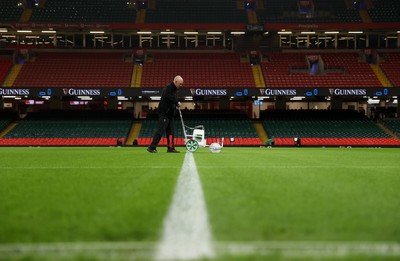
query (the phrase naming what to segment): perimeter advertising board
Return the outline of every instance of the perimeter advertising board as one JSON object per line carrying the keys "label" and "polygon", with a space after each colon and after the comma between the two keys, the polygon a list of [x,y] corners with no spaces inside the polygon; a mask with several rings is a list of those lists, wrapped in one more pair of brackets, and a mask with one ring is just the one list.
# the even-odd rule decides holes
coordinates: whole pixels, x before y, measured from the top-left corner
{"label": "perimeter advertising board", "polygon": [[[322,87],[320,88],[182,88],[178,91],[180,96],[207,97],[205,96],[216,97],[247,97],[272,96],[285,96],[289,97],[300,96],[310,97],[317,96],[353,96],[357,97],[368,96],[400,96],[400,87],[379,88],[375,87],[359,88],[334,88]],[[163,88],[58,88],[54,87],[44,88],[14,88],[0,87],[0,97],[5,98],[11,96],[23,96],[31,97],[56,96],[60,97],[77,96],[106,97],[121,96],[137,98],[138,97],[160,96]]]}

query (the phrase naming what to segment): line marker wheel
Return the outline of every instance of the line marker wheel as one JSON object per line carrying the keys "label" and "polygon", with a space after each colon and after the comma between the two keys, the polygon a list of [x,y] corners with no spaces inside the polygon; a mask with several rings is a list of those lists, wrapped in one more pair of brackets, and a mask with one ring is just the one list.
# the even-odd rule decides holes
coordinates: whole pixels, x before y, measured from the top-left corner
{"label": "line marker wheel", "polygon": [[192,152],[194,152],[198,150],[199,146],[198,142],[196,140],[192,139],[190,141],[189,139],[186,143],[186,147],[187,151]]}

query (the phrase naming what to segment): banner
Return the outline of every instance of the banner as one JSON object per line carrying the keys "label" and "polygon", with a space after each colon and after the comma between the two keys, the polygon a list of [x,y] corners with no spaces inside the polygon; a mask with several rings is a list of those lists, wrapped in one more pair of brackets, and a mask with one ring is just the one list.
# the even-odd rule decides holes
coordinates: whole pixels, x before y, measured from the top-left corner
{"label": "banner", "polygon": [[[343,88],[333,88],[329,87],[311,88],[253,88],[242,88],[181,88],[178,94],[182,97],[188,96],[197,97],[242,97],[277,96],[288,96],[286,97],[301,96],[309,97],[316,96],[379,96],[400,96],[400,87],[387,87]],[[138,98],[139,97],[161,96],[162,88],[72,88],[18,88],[12,88],[0,87],[0,97],[6,98],[11,96],[26,97],[69,97],[86,96],[102,98],[121,96]]]}

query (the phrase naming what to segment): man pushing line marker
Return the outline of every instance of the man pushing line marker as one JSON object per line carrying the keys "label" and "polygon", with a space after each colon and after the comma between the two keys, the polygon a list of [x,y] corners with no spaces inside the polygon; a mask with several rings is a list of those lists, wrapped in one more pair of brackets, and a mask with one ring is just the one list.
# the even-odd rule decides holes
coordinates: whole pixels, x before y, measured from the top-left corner
{"label": "man pushing line marker", "polygon": [[183,85],[183,78],[177,74],[172,82],[165,87],[162,91],[161,97],[158,108],[158,127],[153,137],[153,139],[150,145],[147,149],[148,152],[153,153],[157,153],[156,148],[162,137],[164,133],[166,134],[168,147],[167,152],[172,153],[176,153],[180,152],[175,149],[174,140],[174,119],[176,108],[180,106],[177,94],[177,90]]}

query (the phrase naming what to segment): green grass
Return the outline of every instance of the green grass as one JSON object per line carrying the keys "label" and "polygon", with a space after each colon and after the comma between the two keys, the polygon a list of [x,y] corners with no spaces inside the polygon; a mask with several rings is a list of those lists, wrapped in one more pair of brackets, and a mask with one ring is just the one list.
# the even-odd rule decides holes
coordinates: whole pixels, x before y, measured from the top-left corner
{"label": "green grass", "polygon": [[298,149],[226,149],[219,155],[207,153],[195,157],[201,175],[215,236],[220,240],[322,240],[357,241],[361,240],[386,241],[400,241],[400,190],[397,185],[400,184],[400,151],[395,149]]}
{"label": "green grass", "polygon": [[0,216],[0,243],[19,242],[52,242],[120,240],[156,240],[159,235],[160,225],[168,207],[182,160],[178,157],[172,160],[159,161],[154,168],[148,168],[153,165],[154,158],[144,150],[135,150],[112,148],[9,148],[0,150],[2,162],[0,180],[0,198],[5,199],[0,202],[0,213],[8,213]]}
{"label": "green grass", "polygon": [[[399,149],[281,148],[224,148],[221,154],[213,154],[201,147],[194,155],[201,180],[215,242],[285,242],[289,241],[366,242],[400,242],[400,153]],[[44,148],[0,148],[0,250],[2,245],[68,242],[139,242],[153,244],[159,240],[164,218],[169,207],[185,153],[169,154],[161,147],[158,154],[148,154],[144,148]],[[219,256],[214,260],[311,260],[307,259],[286,257],[277,252],[268,255],[252,254],[245,256]],[[46,260],[46,257],[34,255],[3,256],[0,252],[0,260]],[[351,260],[398,260],[400,256],[352,256]],[[56,260],[99,260],[92,256],[69,257]],[[349,260],[344,257],[316,257],[312,260]]]}

